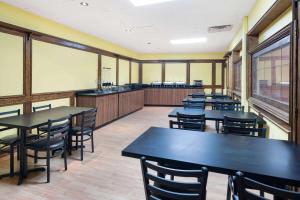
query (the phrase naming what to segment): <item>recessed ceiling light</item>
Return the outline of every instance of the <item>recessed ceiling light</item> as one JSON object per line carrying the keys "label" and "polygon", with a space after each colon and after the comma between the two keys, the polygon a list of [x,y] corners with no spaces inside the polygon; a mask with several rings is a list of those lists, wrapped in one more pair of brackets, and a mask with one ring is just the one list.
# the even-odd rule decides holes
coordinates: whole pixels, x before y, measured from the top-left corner
{"label": "recessed ceiling light", "polygon": [[157,4],[166,2],[171,1],[175,1],[173,0],[130,0],[133,5],[136,6],[144,6],[153,4]]}
{"label": "recessed ceiling light", "polygon": [[83,6],[87,6],[90,5],[86,2],[81,2],[80,5]]}
{"label": "recessed ceiling light", "polygon": [[174,45],[185,44],[190,44],[199,43],[203,43],[207,41],[207,38],[203,37],[199,37],[201,38],[196,38],[180,39],[173,40],[169,41],[172,42],[170,43]]}

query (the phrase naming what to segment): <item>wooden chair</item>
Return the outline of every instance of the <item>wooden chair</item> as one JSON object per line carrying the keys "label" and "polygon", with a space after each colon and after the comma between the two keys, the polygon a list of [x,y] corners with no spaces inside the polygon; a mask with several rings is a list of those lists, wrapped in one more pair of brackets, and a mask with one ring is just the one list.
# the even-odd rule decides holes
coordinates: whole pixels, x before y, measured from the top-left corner
{"label": "wooden chair", "polygon": [[55,155],[50,156],[50,153],[54,151],[61,151],[61,156],[63,156],[64,160],[65,170],[67,170],[67,151],[68,133],[70,125],[71,116],[69,117],[53,120],[48,120],[48,128],[46,132],[45,131],[46,136],[44,137],[40,137],[34,140],[27,144],[27,148],[34,151],[35,152],[46,152],[46,156],[42,157],[36,156],[37,155],[31,156],[33,155],[28,154],[29,157],[33,157],[39,159],[46,159],[47,171],[47,181],[49,184],[50,180],[50,158],[55,157]]}
{"label": "wooden chair", "polygon": [[[10,134],[0,138],[0,153],[9,153],[10,157],[10,171],[9,176],[14,176],[14,149],[17,145],[17,158],[19,161],[19,145],[20,137],[19,139],[20,134],[20,130],[18,129],[16,129],[16,133],[14,134]],[[4,117],[19,116],[20,114],[20,109],[16,110],[10,111],[0,113],[0,117]],[[1,136],[1,132],[8,130],[12,130],[11,128],[3,127],[4,128],[0,128],[0,134]],[[5,176],[5,175],[1,176],[0,177],[1,178]]]}
{"label": "wooden chair", "polygon": [[177,113],[177,121],[174,121],[170,120],[169,122],[170,128],[176,128],[177,125],[177,129],[189,130],[198,131],[205,131],[206,124],[205,119],[205,114],[197,115],[189,115],[185,114]]}
{"label": "wooden chair", "polygon": [[204,111],[205,107],[205,103],[199,103],[185,102],[184,104],[184,108],[190,108],[199,109],[203,109]]}
{"label": "wooden chair", "polygon": [[[141,164],[145,194],[147,200],[169,200],[173,199],[180,200],[206,200],[206,188],[207,182],[208,172],[207,168],[203,167],[199,170],[180,170],[162,166],[152,163],[146,160],[143,156],[141,159]],[[193,180],[182,182],[166,179],[167,175],[175,177],[182,177],[190,179],[194,179]],[[160,176],[160,174],[164,174],[166,176]]]}
{"label": "wooden chair", "polygon": [[[80,126],[76,126],[72,128],[71,133],[73,137],[74,135],[76,139],[71,141],[76,143],[75,149],[76,148],[77,150],[79,146],[81,149],[81,162],[83,159],[83,149],[84,147],[83,142],[90,140],[91,140],[91,144],[92,152],[94,152],[94,143],[93,134],[95,127],[97,111],[97,109],[92,109],[92,110],[84,112],[80,118],[78,118],[80,122]],[[79,141],[81,143],[80,146],[78,145]]]}
{"label": "wooden chair", "polygon": [[279,188],[259,182],[255,180],[245,177],[242,172],[237,172],[236,175],[236,183],[237,195],[234,196],[234,199],[239,200],[269,200],[263,196],[253,193],[252,190],[258,190],[272,195],[277,198],[284,199],[295,200],[299,200],[300,198],[300,193],[298,192],[291,191],[284,189]]}
{"label": "wooden chair", "polygon": [[[224,134],[232,134],[236,135],[252,137],[256,137],[265,138],[266,136],[266,128],[249,128],[237,127],[235,124],[234,126],[224,125]],[[232,192],[235,196],[237,194],[236,185],[236,177],[234,176],[228,176],[227,198],[227,200],[229,200],[231,199],[231,194]],[[260,191],[260,195],[263,196],[265,196],[264,195],[263,191]]]}

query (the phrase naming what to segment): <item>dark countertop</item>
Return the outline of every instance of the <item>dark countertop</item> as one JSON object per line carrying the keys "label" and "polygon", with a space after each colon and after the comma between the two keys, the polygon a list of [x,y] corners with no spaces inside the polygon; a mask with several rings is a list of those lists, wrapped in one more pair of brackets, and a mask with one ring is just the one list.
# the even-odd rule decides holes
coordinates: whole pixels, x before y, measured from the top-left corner
{"label": "dark countertop", "polygon": [[86,91],[77,92],[76,96],[102,96],[116,94],[130,92],[139,90],[143,90],[143,88],[138,88],[134,89],[127,89],[112,91],[113,90],[107,91],[98,91],[94,90]]}

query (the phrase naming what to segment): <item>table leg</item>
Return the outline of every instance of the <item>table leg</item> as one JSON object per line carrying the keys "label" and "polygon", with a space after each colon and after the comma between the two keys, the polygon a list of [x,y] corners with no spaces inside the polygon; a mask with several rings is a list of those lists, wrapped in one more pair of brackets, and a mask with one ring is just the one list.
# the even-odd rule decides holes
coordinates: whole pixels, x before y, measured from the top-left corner
{"label": "table leg", "polygon": [[68,149],[69,155],[72,155],[72,136],[71,132],[73,125],[73,117],[70,121],[70,125],[68,135]]}
{"label": "table leg", "polygon": [[26,148],[26,140],[27,130],[25,129],[21,129],[20,142],[20,165],[19,180],[18,185],[20,185],[22,184],[25,177],[26,172],[25,171],[27,170],[27,166],[25,167],[27,161]]}

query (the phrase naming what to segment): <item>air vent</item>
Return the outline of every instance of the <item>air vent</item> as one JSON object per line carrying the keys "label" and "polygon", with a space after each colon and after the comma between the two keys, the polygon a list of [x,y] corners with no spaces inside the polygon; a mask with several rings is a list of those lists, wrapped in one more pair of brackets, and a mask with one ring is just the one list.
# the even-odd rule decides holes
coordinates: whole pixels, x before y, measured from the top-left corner
{"label": "air vent", "polygon": [[219,26],[215,26],[209,27],[208,31],[209,33],[222,32],[233,30],[232,29],[233,26],[231,25],[221,25]]}

